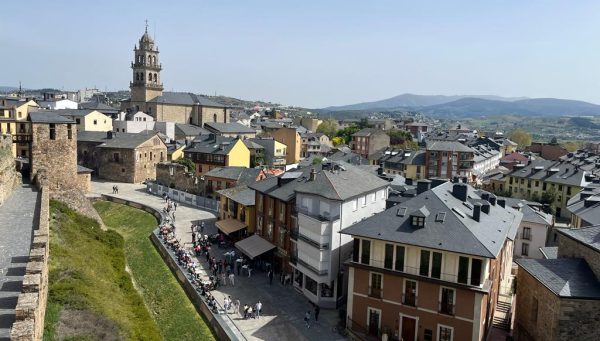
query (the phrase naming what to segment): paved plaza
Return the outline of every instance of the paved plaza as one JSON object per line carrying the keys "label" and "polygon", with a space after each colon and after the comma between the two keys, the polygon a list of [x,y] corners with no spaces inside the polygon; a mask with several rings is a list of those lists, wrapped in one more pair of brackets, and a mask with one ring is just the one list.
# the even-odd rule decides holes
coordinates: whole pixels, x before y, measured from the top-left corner
{"label": "paved plaza", "polygon": [[38,192],[31,186],[25,183],[15,191],[0,207],[0,340],[8,340],[10,333],[10,329],[15,319],[15,309],[22,286],[22,282],[28,259],[32,238],[32,234],[35,223]]}
{"label": "paved plaza", "polygon": [[[237,327],[248,340],[345,340],[334,329],[338,322],[338,311],[321,309],[318,324],[314,320],[314,312],[312,304],[289,284],[285,286],[278,281],[280,276],[276,276],[270,286],[266,273],[258,270],[252,272],[252,277],[248,278],[246,274],[239,276],[235,273],[235,287],[229,286],[223,286],[212,292],[222,306],[225,296],[231,296],[234,301],[240,299],[242,308],[244,304],[254,305],[259,299],[263,305],[263,313],[259,319],[245,319],[236,313],[231,312],[229,316]],[[177,206],[175,223],[177,237],[187,248],[191,248],[191,224],[200,220],[205,221],[205,234],[212,234],[218,232],[213,222],[217,219],[214,213],[181,204]],[[119,188],[119,193],[113,196],[149,205],[156,209],[162,210],[165,204],[163,199],[148,192],[145,185],[118,183],[99,181],[92,181],[92,191],[96,194],[105,194],[112,195],[112,186],[116,184]],[[229,249],[221,249],[215,245],[210,254],[220,259]],[[311,310],[311,319],[310,328],[305,327],[303,319],[307,310]],[[198,257],[202,266],[208,267],[204,257]]]}

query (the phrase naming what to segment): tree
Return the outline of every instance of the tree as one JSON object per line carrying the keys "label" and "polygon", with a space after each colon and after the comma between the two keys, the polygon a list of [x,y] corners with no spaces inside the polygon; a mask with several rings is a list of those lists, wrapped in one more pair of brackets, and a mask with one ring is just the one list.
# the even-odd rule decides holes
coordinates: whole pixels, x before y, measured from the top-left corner
{"label": "tree", "polygon": [[350,143],[352,139],[352,135],[360,130],[360,129],[357,125],[353,125],[351,126],[337,131],[335,135],[337,137],[341,137],[344,139],[344,143],[348,144]]}
{"label": "tree", "polygon": [[518,144],[519,149],[523,149],[526,147],[531,145],[531,143],[532,139],[530,134],[526,131],[520,128],[519,128],[512,131],[509,136],[510,140]]}
{"label": "tree", "polygon": [[328,136],[330,139],[334,137],[339,128],[337,121],[333,119],[325,119],[317,128],[317,133],[322,133]]}
{"label": "tree", "polygon": [[334,147],[344,143],[345,141],[343,137],[337,136],[335,137],[331,140]]}
{"label": "tree", "polygon": [[313,158],[312,162],[312,166],[313,165],[321,164],[322,162],[322,158],[318,157],[314,157],[316,158]]}
{"label": "tree", "polygon": [[550,187],[548,191],[543,192],[540,199],[540,203],[547,205],[550,209],[553,214],[553,210],[552,207],[556,199],[557,195],[557,194],[556,190],[552,187]]}
{"label": "tree", "polygon": [[189,172],[193,172],[195,169],[195,165],[192,160],[184,158],[176,160],[173,162],[186,166],[187,171]]}
{"label": "tree", "polygon": [[390,145],[401,145],[406,143],[404,142],[412,142],[412,136],[409,132],[402,130],[394,129],[390,129],[387,133],[390,137]]}
{"label": "tree", "polygon": [[561,144],[563,148],[565,148],[567,151],[572,152],[576,151],[580,147],[576,142],[570,141],[568,141]]}

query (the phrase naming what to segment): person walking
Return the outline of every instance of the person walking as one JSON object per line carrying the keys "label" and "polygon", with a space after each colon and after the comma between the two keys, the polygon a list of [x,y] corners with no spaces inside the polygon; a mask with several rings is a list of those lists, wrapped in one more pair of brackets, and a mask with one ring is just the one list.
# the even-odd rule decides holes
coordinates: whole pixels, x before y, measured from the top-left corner
{"label": "person walking", "polygon": [[256,305],[256,318],[258,319],[260,316],[260,314],[262,310],[262,304],[259,299]]}
{"label": "person walking", "polygon": [[202,221],[200,227],[200,231],[203,236],[204,233],[204,228],[205,224],[204,221]]}
{"label": "person walking", "polygon": [[317,305],[315,305],[314,311],[315,323],[319,324],[318,323],[318,320],[320,311],[320,307]]}
{"label": "person walking", "polygon": [[236,299],[235,306],[235,310],[237,311],[238,315],[242,316],[241,315],[240,313],[241,303],[239,299],[238,299]]}
{"label": "person walking", "polygon": [[234,278],[235,276],[233,272],[232,271],[229,275],[229,279],[231,286],[235,286],[235,282]]}
{"label": "person walking", "polygon": [[174,211],[176,211],[177,207],[177,202],[174,202]]}
{"label": "person walking", "polygon": [[116,192],[117,195],[119,191],[118,186],[115,186]]}
{"label": "person walking", "polygon": [[268,273],[269,283],[271,286],[273,281],[274,276],[273,271],[271,268]]}
{"label": "person walking", "polygon": [[304,319],[306,328],[310,328],[310,311],[307,311],[305,314]]}
{"label": "person walking", "polygon": [[173,222],[175,222],[175,212],[173,212],[172,215]]}

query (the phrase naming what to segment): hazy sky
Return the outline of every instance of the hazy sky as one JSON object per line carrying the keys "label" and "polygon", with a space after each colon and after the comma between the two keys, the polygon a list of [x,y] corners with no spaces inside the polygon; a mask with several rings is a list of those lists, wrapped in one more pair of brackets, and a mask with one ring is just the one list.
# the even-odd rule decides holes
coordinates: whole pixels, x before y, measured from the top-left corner
{"label": "hazy sky", "polygon": [[381,99],[408,92],[419,94],[491,94],[507,96],[551,97],[577,99],[600,103],[600,1],[398,1],[332,1],[320,0],[280,1],[223,0],[217,1],[56,1],[21,1],[2,2],[0,21],[0,85],[17,85],[20,80],[26,88],[51,87],[73,89],[96,86],[103,90],[127,89],[131,78],[132,49],[144,31],[144,20],[149,19],[151,34],[155,32],[163,66],[162,80],[166,90],[228,95],[245,99],[264,100],[309,107],[321,107]]}

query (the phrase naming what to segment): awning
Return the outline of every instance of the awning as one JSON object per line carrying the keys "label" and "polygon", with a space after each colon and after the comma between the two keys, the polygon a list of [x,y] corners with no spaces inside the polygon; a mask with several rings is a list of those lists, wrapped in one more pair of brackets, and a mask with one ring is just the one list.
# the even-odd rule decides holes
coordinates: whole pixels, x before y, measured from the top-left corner
{"label": "awning", "polygon": [[229,219],[221,220],[216,222],[215,224],[219,230],[220,230],[227,235],[231,233],[235,232],[247,227],[244,223],[238,220],[229,218],[231,219]]}
{"label": "awning", "polygon": [[264,239],[257,235],[253,235],[234,244],[239,250],[247,256],[252,259],[269,251],[275,248],[276,246]]}

